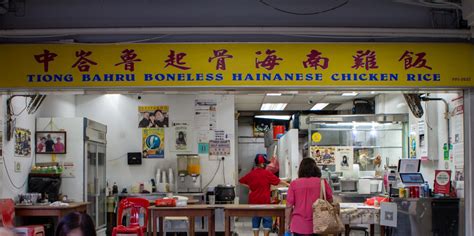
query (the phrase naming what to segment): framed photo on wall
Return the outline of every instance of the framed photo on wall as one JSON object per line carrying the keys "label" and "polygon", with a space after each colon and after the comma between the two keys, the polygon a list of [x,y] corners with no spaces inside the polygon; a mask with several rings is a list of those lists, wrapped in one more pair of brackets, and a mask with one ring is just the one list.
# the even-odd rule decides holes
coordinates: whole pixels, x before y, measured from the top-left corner
{"label": "framed photo on wall", "polygon": [[39,131],[41,132],[36,132],[35,137],[36,144],[35,146],[35,150],[36,154],[66,154],[66,132],[64,131]]}

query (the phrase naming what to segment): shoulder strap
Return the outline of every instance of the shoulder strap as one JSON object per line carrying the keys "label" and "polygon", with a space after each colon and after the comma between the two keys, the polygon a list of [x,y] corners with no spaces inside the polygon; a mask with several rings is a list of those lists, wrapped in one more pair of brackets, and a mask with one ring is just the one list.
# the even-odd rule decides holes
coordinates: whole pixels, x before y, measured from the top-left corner
{"label": "shoulder strap", "polygon": [[323,178],[321,178],[320,185],[321,185],[320,188],[320,197],[321,199],[326,200],[326,196],[325,183]]}

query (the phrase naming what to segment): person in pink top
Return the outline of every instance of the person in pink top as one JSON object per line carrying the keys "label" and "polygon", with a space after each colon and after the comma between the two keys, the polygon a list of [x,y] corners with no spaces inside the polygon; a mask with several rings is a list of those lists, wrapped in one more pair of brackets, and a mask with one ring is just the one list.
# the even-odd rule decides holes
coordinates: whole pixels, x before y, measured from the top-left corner
{"label": "person in pink top", "polygon": [[[287,209],[286,214],[286,230],[291,232],[295,235],[313,235],[313,213],[312,206],[315,201],[320,198],[321,182],[321,172],[313,158],[304,158],[300,164],[298,172],[298,179],[292,181],[288,190],[287,201],[286,205]],[[324,180],[326,191],[326,199],[330,202],[332,202],[333,198],[331,189],[327,181]]]}
{"label": "person in pink top", "polygon": [[54,148],[54,152],[57,153],[62,153],[66,150],[64,150],[65,146],[64,148],[64,143],[61,142],[61,138],[59,137],[57,137],[56,142],[53,147]]}

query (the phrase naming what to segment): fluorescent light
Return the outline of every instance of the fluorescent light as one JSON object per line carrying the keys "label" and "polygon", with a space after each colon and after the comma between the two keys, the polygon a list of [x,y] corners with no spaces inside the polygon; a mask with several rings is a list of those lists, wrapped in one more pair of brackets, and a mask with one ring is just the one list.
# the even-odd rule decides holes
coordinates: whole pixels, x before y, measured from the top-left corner
{"label": "fluorescent light", "polygon": [[352,133],[354,136],[357,135],[357,128],[356,130],[355,125],[352,130]]}
{"label": "fluorescent light", "polygon": [[282,120],[290,120],[291,116],[289,115],[256,115],[255,118],[265,119]]}
{"label": "fluorescent light", "polygon": [[282,93],[267,93],[266,96],[282,96]]}
{"label": "fluorescent light", "polygon": [[377,133],[375,129],[376,128],[372,128],[370,132],[371,136],[376,136]]}
{"label": "fluorescent light", "polygon": [[343,93],[342,96],[356,96],[359,94],[355,92],[351,92],[349,93]]}
{"label": "fluorescent light", "polygon": [[284,110],[287,105],[287,103],[263,103],[260,110],[265,111],[280,111]]}
{"label": "fluorescent light", "polygon": [[315,111],[321,110],[325,108],[325,107],[329,105],[329,103],[318,103],[314,105],[310,110]]}

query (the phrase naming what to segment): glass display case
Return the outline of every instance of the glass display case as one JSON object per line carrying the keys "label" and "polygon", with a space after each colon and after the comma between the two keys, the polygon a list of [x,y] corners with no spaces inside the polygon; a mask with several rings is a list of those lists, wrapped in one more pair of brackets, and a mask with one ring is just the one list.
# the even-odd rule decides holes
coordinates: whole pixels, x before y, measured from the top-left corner
{"label": "glass display case", "polygon": [[107,221],[107,212],[106,191],[107,187],[106,180],[106,137],[107,127],[104,125],[85,118],[85,150],[86,156],[85,177],[87,181],[85,192],[86,198],[89,203],[87,212],[92,218],[95,224],[97,230],[101,230],[105,229]]}
{"label": "glass display case", "polygon": [[[352,162],[354,164],[359,164],[361,171],[372,171],[381,168],[385,165],[397,165],[399,158],[407,158],[407,129],[408,115],[404,114],[388,115],[377,115],[369,114],[367,115],[345,115],[323,116],[312,116],[308,117],[309,130],[309,135],[308,143],[310,147],[309,155],[317,160],[318,164],[332,171],[348,165]],[[353,154],[345,156],[343,153],[338,160],[338,152],[348,151],[349,149]]]}

